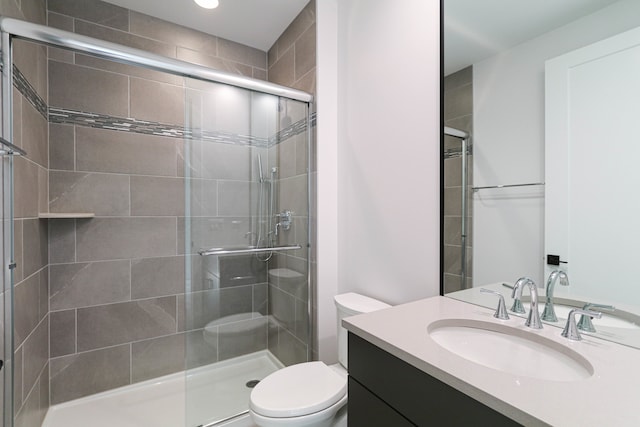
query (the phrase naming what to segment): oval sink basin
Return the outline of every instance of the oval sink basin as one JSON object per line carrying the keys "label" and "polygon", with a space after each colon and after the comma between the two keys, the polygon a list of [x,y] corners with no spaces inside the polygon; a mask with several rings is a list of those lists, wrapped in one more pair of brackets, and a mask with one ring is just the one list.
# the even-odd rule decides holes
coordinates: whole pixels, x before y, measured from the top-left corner
{"label": "oval sink basin", "polygon": [[[596,307],[591,310],[602,312],[602,318],[598,319],[592,319],[593,324],[596,329],[600,326],[611,328],[630,329],[640,330],[640,326],[634,323],[608,313],[604,310],[598,310]],[[555,313],[559,319],[558,322],[565,322],[571,310],[577,308],[559,304],[554,304]],[[528,313],[529,310],[529,303],[522,303]],[[540,313],[542,313],[544,302],[540,306]],[[579,315],[576,320],[577,322],[579,319]]]}
{"label": "oval sink basin", "polygon": [[443,319],[430,324],[428,330],[430,337],[441,346],[463,358],[486,367],[518,376],[554,381],[576,381],[588,378],[594,374],[593,368],[587,360],[576,352],[554,341],[538,335],[499,324],[462,319]]}

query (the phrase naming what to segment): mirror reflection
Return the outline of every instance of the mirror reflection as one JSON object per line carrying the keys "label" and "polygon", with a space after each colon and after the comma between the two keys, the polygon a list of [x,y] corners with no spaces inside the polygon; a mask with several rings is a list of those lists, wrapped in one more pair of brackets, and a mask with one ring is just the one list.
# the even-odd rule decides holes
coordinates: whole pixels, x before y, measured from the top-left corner
{"label": "mirror reflection", "polygon": [[[468,302],[494,308],[498,299],[488,293],[480,293],[479,287],[501,292],[512,306],[512,286],[521,277],[531,278],[539,287],[541,316],[545,324],[564,327],[570,309],[584,308],[603,313],[601,319],[577,316],[581,332],[640,348],[640,287],[633,267],[638,251],[634,246],[640,231],[640,223],[633,218],[640,201],[636,187],[640,177],[635,165],[640,141],[629,130],[637,118],[640,87],[640,4],[637,0],[583,0],[520,2],[509,0],[444,0],[444,142],[443,273],[444,294]],[[527,293],[521,300],[525,312],[529,310]]]}

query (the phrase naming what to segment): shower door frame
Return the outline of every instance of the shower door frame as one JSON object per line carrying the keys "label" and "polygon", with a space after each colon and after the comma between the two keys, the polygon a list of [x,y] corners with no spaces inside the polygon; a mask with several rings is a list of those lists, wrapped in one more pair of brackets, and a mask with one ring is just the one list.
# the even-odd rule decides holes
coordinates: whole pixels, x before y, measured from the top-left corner
{"label": "shower door frame", "polygon": [[[86,54],[112,61],[208,82],[225,84],[240,88],[303,102],[307,104],[307,128],[308,164],[311,165],[312,154],[312,106],[314,99],[313,95],[306,92],[264,81],[212,69],[206,67],[97,39],[12,18],[0,17],[0,42],[2,77],[2,125],[1,136],[9,142],[13,143],[13,40],[17,39]],[[4,268],[3,272],[4,300],[9,299],[3,316],[11,322],[3,324],[5,330],[9,327],[9,334],[5,336],[4,358],[9,353],[11,363],[3,367],[4,375],[4,410],[2,426],[9,427],[13,425],[13,332],[13,226],[12,222],[13,183],[11,182],[8,196],[4,194],[4,214],[9,209],[10,223],[3,215],[3,256]],[[309,320],[307,327],[307,360],[311,360],[313,336],[311,270],[308,266],[307,271],[307,315]],[[309,169],[307,183],[307,202],[310,216],[313,208],[312,187],[312,173]],[[13,173],[12,160],[7,160],[3,166],[4,178],[12,181]],[[308,244],[307,264],[312,257],[313,245]],[[311,227],[308,227],[308,242],[311,242]]]}

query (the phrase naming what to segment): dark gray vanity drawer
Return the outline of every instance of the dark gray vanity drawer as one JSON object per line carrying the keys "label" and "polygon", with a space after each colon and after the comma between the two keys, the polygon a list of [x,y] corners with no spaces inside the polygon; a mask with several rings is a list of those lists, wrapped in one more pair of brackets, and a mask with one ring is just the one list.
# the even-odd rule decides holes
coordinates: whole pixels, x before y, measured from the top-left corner
{"label": "dark gray vanity drawer", "polygon": [[[355,381],[417,426],[518,426],[519,424],[457,390],[421,371],[354,334],[349,333],[348,353],[349,357],[349,427],[365,427],[365,424],[353,424],[351,421],[353,416],[355,421],[360,419],[360,411],[369,409],[359,406],[351,407],[352,393],[361,393],[360,387],[352,388]],[[367,424],[366,427],[381,426],[391,426],[388,424]]]}

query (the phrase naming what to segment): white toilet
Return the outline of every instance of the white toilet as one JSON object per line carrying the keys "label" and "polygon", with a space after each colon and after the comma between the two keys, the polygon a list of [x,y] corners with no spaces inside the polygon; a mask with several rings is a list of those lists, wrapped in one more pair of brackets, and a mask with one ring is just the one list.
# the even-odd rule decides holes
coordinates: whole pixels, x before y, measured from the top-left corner
{"label": "white toilet", "polygon": [[329,427],[340,423],[336,416],[340,412],[341,419],[345,411],[340,411],[345,405],[347,401],[347,332],[341,325],[341,320],[345,317],[374,311],[390,307],[388,304],[356,293],[346,293],[335,296],[334,300],[337,308],[339,364],[329,366],[319,361],[301,363],[284,368],[271,374],[257,384],[250,396],[250,413],[254,423],[261,427],[298,427],[302,426],[317,427]]}

